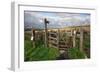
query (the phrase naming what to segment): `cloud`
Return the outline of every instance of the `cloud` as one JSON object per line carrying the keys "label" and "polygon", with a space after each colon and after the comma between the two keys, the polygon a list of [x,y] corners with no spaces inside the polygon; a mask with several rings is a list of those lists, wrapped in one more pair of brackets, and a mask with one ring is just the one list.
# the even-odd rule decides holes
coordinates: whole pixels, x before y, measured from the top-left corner
{"label": "cloud", "polygon": [[68,26],[72,26],[85,25],[90,25],[90,14],[82,13],[67,13],[53,12],[39,12],[25,11],[24,14],[24,20],[25,28],[33,28],[44,29],[44,18],[48,18],[46,19],[51,23],[48,24],[48,28],[60,28]]}

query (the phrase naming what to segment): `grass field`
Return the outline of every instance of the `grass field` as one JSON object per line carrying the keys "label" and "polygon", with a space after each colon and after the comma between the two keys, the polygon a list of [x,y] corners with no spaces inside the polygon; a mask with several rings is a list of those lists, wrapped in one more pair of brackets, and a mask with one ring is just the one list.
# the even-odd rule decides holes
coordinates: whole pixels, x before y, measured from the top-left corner
{"label": "grass field", "polygon": [[[37,61],[52,60],[59,60],[59,58],[64,59],[62,58],[61,57],[61,55],[58,48],[53,48],[47,47],[47,49],[44,45],[44,41],[42,40],[35,40],[35,47],[33,47],[33,41],[31,41],[31,33],[29,32],[25,32],[24,35],[25,35],[24,38],[24,61],[27,61],[25,62],[30,61]],[[83,48],[84,46],[84,50],[88,50],[89,51],[82,52],[79,50],[79,46],[77,45],[76,46],[75,48],[70,48],[64,53],[68,55],[65,55],[69,57],[68,58],[66,57],[65,59],[84,59],[85,58],[85,54],[89,59],[90,57],[90,34],[86,35],[88,34],[84,35],[84,40],[85,40],[84,44]],[[80,44],[79,43],[79,41],[77,38],[76,40],[76,44]]]}
{"label": "grass field", "polygon": [[44,41],[38,40],[37,41],[35,44],[36,46],[37,47],[33,48],[32,41],[30,39],[31,35],[29,33],[25,33],[24,47],[24,60],[27,61],[38,61],[42,60],[40,61],[45,60],[55,60],[59,55],[59,50],[55,48],[45,48],[43,42]]}

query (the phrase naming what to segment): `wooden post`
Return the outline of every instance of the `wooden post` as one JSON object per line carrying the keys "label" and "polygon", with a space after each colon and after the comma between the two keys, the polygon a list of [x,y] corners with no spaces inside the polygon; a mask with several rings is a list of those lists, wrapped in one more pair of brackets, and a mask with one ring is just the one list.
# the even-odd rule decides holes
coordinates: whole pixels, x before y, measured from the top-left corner
{"label": "wooden post", "polygon": [[47,24],[45,24],[45,47],[47,47]]}
{"label": "wooden post", "polygon": [[33,38],[33,48],[35,48],[35,30],[33,28],[32,32],[33,36],[32,34]]}
{"label": "wooden post", "polygon": [[48,34],[47,25],[49,22],[49,20],[48,22],[46,18],[44,19],[45,29],[45,47],[49,46],[48,45]]}
{"label": "wooden post", "polygon": [[59,44],[60,38],[59,40],[60,36],[60,29],[58,29],[57,40],[57,46],[59,49]]}
{"label": "wooden post", "polygon": [[80,51],[83,51],[83,30],[81,26],[80,29]]}
{"label": "wooden post", "polygon": [[73,47],[76,47],[76,30],[74,30],[73,33]]}

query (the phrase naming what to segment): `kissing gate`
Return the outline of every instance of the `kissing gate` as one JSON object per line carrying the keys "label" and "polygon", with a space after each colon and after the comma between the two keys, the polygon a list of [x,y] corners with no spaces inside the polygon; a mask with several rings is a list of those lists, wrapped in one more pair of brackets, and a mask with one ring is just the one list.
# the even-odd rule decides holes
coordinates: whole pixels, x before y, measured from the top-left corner
{"label": "kissing gate", "polygon": [[90,29],[90,27],[88,26],[76,26],[63,28],[51,29],[47,29],[47,24],[45,24],[46,29],[40,29],[42,30],[37,29],[33,29],[32,32],[34,38],[33,41],[33,47],[35,47],[35,43],[37,39],[42,39],[44,41],[44,45],[45,47],[49,47],[58,48],[60,52],[62,52],[66,51],[71,48],[77,47],[81,50],[79,51],[84,51],[84,46],[83,48],[84,42],[83,38],[84,40],[85,38],[84,37],[87,32],[89,35]]}

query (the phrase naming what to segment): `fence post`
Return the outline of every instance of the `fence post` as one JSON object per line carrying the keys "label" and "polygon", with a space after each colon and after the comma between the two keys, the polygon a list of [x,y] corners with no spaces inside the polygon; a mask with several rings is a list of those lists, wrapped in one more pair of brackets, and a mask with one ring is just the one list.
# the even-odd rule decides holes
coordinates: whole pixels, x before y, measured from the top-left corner
{"label": "fence post", "polygon": [[73,35],[73,47],[76,47],[76,30],[74,28]]}
{"label": "fence post", "polygon": [[80,51],[83,51],[83,30],[81,26],[80,29]]}

